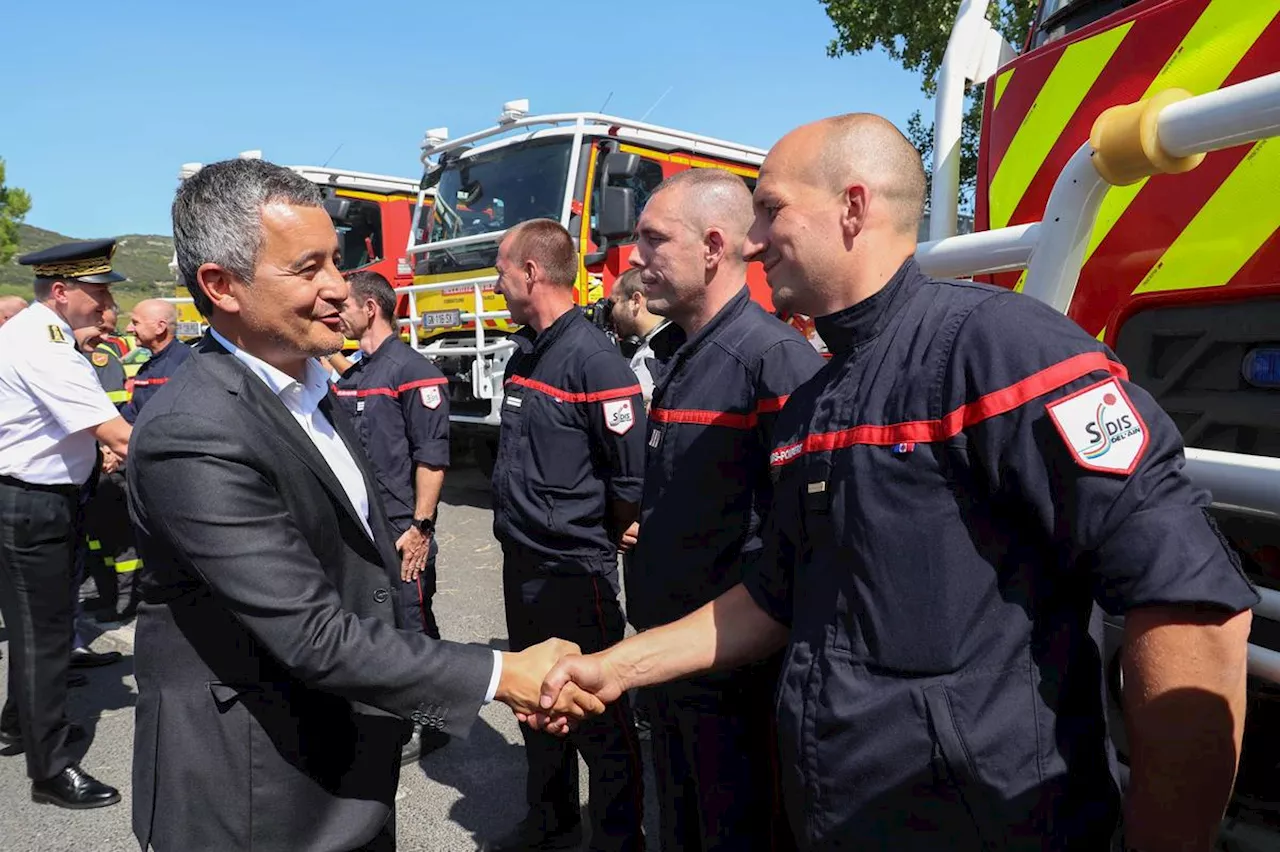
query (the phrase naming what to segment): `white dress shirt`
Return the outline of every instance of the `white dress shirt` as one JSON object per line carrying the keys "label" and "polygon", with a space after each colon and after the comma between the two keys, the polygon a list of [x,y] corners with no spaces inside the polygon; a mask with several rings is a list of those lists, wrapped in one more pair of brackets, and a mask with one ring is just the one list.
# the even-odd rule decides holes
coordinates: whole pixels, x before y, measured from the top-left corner
{"label": "white dress shirt", "polygon": [[630,358],[630,365],[642,388],[642,397],[647,411],[649,408],[654,389],[654,382],[647,364],[647,359],[656,357],[651,345],[653,338],[671,324],[670,320],[663,319],[645,335],[640,345]]}
{"label": "white dress shirt", "polygon": [[300,381],[258,358],[238,348],[211,327],[210,332],[214,339],[258,376],[282,402],[310,439],[337,478],[370,538],[374,538],[369,522],[369,498],[362,474],[349,449],[337,434],[332,423],[319,411],[318,406],[329,390],[328,373],[314,358],[306,361],[304,381]]}
{"label": "white dress shirt", "polygon": [[[369,522],[369,498],[362,474],[349,449],[337,434],[332,424],[317,407],[329,391],[329,372],[315,359],[308,359],[305,368],[305,380],[301,382],[262,360],[238,348],[213,328],[209,332],[217,342],[243,363],[275,393],[306,433],[339,481],[371,539],[373,535]],[[500,651],[494,650],[494,667],[484,701],[488,704],[493,699],[501,674],[502,660]]]}
{"label": "white dress shirt", "polygon": [[89,361],[79,352],[70,326],[54,311],[38,301],[11,318],[0,330],[0,473],[34,485],[82,485],[89,477],[96,461],[97,443],[91,429],[120,416],[99,382]]}

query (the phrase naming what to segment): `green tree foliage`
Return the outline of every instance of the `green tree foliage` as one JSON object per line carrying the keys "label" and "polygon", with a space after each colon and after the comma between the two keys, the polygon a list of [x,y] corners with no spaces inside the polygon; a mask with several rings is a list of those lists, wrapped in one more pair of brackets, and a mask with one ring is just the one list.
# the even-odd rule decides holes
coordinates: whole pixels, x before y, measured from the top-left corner
{"label": "green tree foliage", "polygon": [[6,264],[16,252],[19,244],[18,229],[31,207],[31,199],[27,192],[18,188],[7,187],[5,183],[5,161],[0,157],[0,264]]}
{"label": "green tree foliage", "polygon": [[[820,0],[836,30],[836,36],[827,47],[828,56],[855,55],[881,47],[906,69],[921,74],[922,91],[931,98],[936,94],[937,76],[961,0]],[[976,181],[978,144],[981,114],[981,87],[980,83],[968,93],[962,139],[960,174],[962,198],[965,204],[971,203]],[[999,32],[1012,44],[1019,47],[1023,44],[1038,5],[1038,0],[992,0],[987,14]],[[928,163],[932,160],[933,126],[917,111],[909,119],[906,132]]]}

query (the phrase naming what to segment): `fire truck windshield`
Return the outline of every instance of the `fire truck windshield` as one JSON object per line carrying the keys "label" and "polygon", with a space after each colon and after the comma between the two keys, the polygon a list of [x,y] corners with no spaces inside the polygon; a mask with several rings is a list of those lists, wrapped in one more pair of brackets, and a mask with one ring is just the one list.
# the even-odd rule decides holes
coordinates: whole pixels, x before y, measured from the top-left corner
{"label": "fire truck windshield", "polygon": [[[534,218],[560,219],[566,186],[571,141],[567,138],[552,138],[502,147],[446,165],[437,184],[430,233],[430,242],[501,231]],[[428,252],[425,261],[419,263],[419,275],[477,270],[494,265],[498,245],[495,241]]]}

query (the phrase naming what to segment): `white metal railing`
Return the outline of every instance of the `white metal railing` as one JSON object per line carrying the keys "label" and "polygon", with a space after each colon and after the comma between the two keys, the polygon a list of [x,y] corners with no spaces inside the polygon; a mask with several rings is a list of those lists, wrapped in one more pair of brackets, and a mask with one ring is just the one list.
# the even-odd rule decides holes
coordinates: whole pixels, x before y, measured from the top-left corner
{"label": "white metal railing", "polygon": [[443,250],[480,244],[500,242],[509,229],[504,230],[471,235],[444,240],[424,243],[412,243],[407,247],[406,254],[411,256],[431,251]]}
{"label": "white metal railing", "polygon": [[939,70],[935,109],[932,188],[930,203],[930,240],[938,240],[956,234],[959,173],[965,90],[969,83],[985,80],[1015,56],[1015,50],[994,29],[986,17],[989,0],[962,0]]}
{"label": "white metal railing", "polygon": [[[932,274],[980,274],[976,271],[962,272],[957,258],[973,264],[972,270],[1017,268],[1013,261],[1027,253],[1027,278],[1024,291],[1065,312],[1070,305],[1101,200],[1109,185],[1094,163],[1098,154],[1087,141],[1073,156],[1056,181],[1043,218],[1037,227],[1021,225],[921,243],[916,254],[923,268]],[[1163,153],[1170,159],[1181,159],[1240,144],[1261,140],[1280,134],[1280,71],[1226,88],[1164,106],[1156,117],[1157,139],[1172,139],[1178,148]]]}
{"label": "white metal railing", "polygon": [[418,193],[421,185],[418,180],[408,178],[332,168],[321,166],[296,165],[287,167],[316,185],[372,191],[386,194],[391,192]]}
{"label": "white metal railing", "polygon": [[725,140],[611,115],[590,112],[526,116],[437,144],[423,143],[422,158],[424,165],[429,157],[449,152],[484,139],[505,134],[513,130],[548,125],[598,125],[607,129],[630,130],[638,140],[663,141],[679,144],[692,152],[739,159],[759,166],[767,152],[761,149]]}

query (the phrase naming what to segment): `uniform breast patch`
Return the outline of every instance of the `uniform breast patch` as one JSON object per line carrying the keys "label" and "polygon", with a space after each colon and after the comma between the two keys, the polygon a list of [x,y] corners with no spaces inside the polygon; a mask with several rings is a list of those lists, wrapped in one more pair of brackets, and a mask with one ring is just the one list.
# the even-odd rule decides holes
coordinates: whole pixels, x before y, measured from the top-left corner
{"label": "uniform breast patch", "polygon": [[442,397],[438,386],[429,386],[420,388],[420,398],[423,405],[429,409],[435,410],[441,405]]}
{"label": "uniform breast patch", "polygon": [[103,352],[95,352],[91,354],[91,361],[94,366],[99,367],[106,367],[109,362],[109,358],[107,354]]}
{"label": "uniform breast patch", "polygon": [[635,423],[634,410],[630,398],[603,402],[602,405],[606,428],[610,431],[620,435],[626,434]]}
{"label": "uniform breast patch", "polygon": [[1102,472],[1129,474],[1135,470],[1149,442],[1149,430],[1118,381],[1112,377],[1047,405],[1047,411],[1076,462],[1085,469]]}

